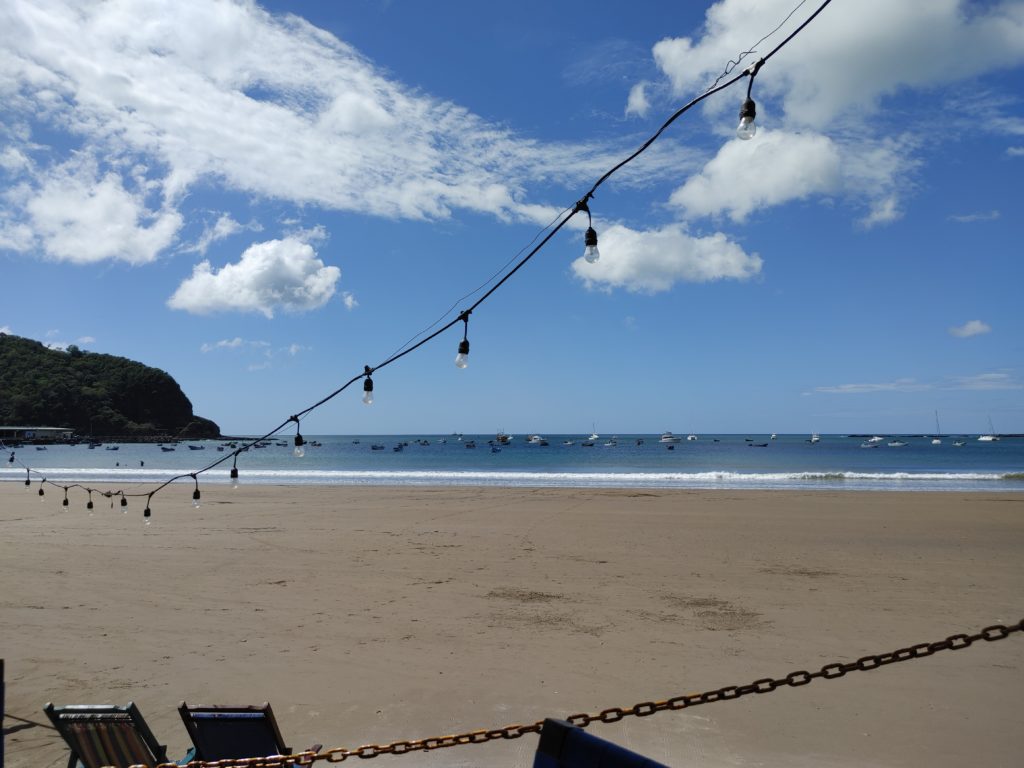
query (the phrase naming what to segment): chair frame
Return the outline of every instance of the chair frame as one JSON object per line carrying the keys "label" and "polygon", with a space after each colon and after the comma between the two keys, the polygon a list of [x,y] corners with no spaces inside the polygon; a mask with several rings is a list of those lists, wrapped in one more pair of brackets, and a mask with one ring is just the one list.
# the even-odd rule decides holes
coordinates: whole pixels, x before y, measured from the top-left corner
{"label": "chair frame", "polygon": [[195,750],[194,760],[200,760],[204,759],[200,745],[201,737],[193,714],[220,714],[224,715],[241,714],[262,714],[272,733],[282,756],[292,754],[291,748],[286,746],[269,701],[258,705],[191,705],[182,700],[178,710]]}
{"label": "chair frame", "polygon": [[167,763],[166,745],[160,745],[138,708],[132,701],[125,706],[117,705],[68,705],[57,707],[52,703],[47,703],[43,709],[71,751],[68,768],[85,764],[72,746],[74,740],[69,738],[67,727],[70,721],[63,719],[63,715],[97,715],[101,721],[103,715],[127,715],[133,727],[158,763]]}

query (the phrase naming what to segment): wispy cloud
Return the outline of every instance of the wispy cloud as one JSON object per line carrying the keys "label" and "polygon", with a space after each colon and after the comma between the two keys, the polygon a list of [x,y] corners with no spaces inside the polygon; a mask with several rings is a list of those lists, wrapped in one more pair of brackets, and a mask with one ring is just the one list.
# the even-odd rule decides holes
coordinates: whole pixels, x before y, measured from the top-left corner
{"label": "wispy cloud", "polygon": [[985,221],[993,221],[1000,218],[1000,211],[995,209],[991,211],[960,215],[952,215],[948,218],[954,222],[963,223],[971,223]]}
{"label": "wispy cloud", "polygon": [[346,308],[350,311],[359,306],[359,304],[352,292],[344,291],[342,294],[342,300]]}
{"label": "wispy cloud", "polygon": [[1024,156],[1024,146],[1015,146],[1011,147],[1008,147],[1006,151],[1007,155],[1014,157],[1020,157]]}
{"label": "wispy cloud", "polygon": [[842,394],[860,394],[882,392],[906,392],[927,390],[933,388],[932,384],[920,383],[911,378],[903,378],[891,382],[873,383],[855,383],[816,387],[810,392],[815,393]]}
{"label": "wispy cloud", "polygon": [[985,373],[972,376],[955,378],[951,389],[976,390],[1011,390],[1024,389],[1024,385],[1010,374],[1006,373]]}
{"label": "wispy cloud", "polygon": [[96,339],[91,336],[82,336],[77,339],[77,344],[91,344],[95,343]]}
{"label": "wispy cloud", "polygon": [[949,327],[948,332],[953,336],[959,338],[966,338],[991,332],[991,326],[980,320],[975,319],[968,321],[961,326]]}

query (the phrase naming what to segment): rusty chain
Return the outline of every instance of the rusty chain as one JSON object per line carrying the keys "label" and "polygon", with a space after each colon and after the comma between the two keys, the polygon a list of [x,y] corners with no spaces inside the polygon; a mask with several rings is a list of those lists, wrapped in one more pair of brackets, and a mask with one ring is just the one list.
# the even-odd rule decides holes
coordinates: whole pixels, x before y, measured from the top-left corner
{"label": "rusty chain", "polygon": [[[803,670],[794,671],[781,678],[763,678],[747,684],[728,686],[700,693],[676,696],[662,701],[643,701],[626,708],[612,707],[595,714],[579,713],[566,718],[570,723],[584,728],[593,723],[614,723],[628,716],[644,717],[668,710],[680,710],[704,704],[736,699],[744,695],[770,693],[782,687],[800,687],[819,679],[838,679],[851,672],[868,671],[890,664],[928,657],[940,651],[964,649],[981,640],[989,642],[1003,639],[1016,632],[1024,632],[1024,618],[1018,624],[989,626],[972,635],[954,634],[941,641],[918,644],[886,653],[866,655],[852,662],[834,662],[826,664],[814,672]],[[483,729],[457,734],[391,742],[387,744],[367,744],[354,749],[338,747],[321,752],[304,752],[286,756],[274,756],[214,761],[194,761],[186,764],[186,768],[287,768],[312,765],[321,760],[331,763],[340,763],[352,757],[368,759],[387,754],[399,755],[469,744],[478,744],[500,739],[515,739],[530,733],[540,734],[543,720],[527,724],[514,724],[491,730]],[[181,768],[176,763],[161,763],[154,768]],[[141,765],[134,765],[129,768],[148,768]]]}

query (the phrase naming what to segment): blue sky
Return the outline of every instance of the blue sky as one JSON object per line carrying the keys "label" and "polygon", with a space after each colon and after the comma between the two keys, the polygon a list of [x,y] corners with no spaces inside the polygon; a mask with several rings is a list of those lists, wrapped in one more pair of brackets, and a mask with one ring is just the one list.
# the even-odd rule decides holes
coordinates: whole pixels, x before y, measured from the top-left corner
{"label": "blue sky", "polygon": [[[554,218],[796,7],[796,0],[728,0],[710,5],[658,2],[563,4],[351,0],[344,3],[9,2],[0,7],[0,331],[129,357],[171,372],[201,413],[232,434],[262,432],[384,359],[444,315],[446,322]],[[365,407],[357,385],[308,417],[302,433],[559,432],[790,432],[929,432],[937,410],[947,432],[1024,432],[1024,354],[1019,177],[1024,167],[1024,2],[838,0],[762,68],[754,83],[759,132],[750,142],[734,137],[745,80],[684,115],[643,155],[602,186],[590,206],[600,239],[601,261],[585,263],[579,215],[472,316],[470,367],[452,365],[461,335],[456,328],[375,375],[376,403]],[[757,50],[765,54],[819,5],[808,1]]]}

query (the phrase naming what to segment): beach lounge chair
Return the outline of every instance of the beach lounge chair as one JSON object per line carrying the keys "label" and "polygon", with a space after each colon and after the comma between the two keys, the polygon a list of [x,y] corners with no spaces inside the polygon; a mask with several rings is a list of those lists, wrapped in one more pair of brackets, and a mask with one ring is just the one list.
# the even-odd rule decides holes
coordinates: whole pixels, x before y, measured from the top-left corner
{"label": "beach lounge chair", "polygon": [[565,721],[548,718],[544,722],[533,764],[533,768],[667,768],[663,765],[591,734]]}
{"label": "beach lounge chair", "polygon": [[130,701],[127,706],[109,705],[73,705],[58,707],[48,702],[43,709],[71,750],[68,768],[101,768],[108,765],[123,768],[138,764],[150,766],[167,761],[166,747],[158,743],[137,707]]}
{"label": "beach lounge chair", "polygon": [[[293,754],[291,748],[285,745],[270,704],[239,706],[208,706],[192,705],[182,702],[178,709],[194,746],[195,753],[193,759],[208,761]],[[316,744],[304,751],[318,752],[322,745]]]}

